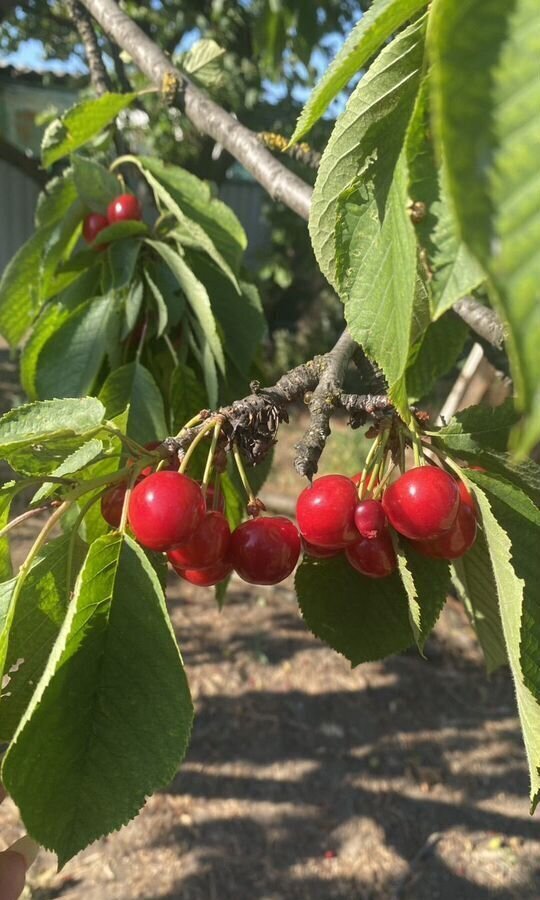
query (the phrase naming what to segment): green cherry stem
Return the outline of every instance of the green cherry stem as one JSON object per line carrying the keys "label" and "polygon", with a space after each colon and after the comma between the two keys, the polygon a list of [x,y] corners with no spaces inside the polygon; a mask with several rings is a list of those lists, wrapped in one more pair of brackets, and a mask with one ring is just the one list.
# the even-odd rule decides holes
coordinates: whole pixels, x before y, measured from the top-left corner
{"label": "green cherry stem", "polygon": [[256,498],[249,483],[245,470],[238,445],[234,442],[233,447],[233,454],[239,475],[248,498],[250,504],[256,504]]}
{"label": "green cherry stem", "polygon": [[208,455],[202,481],[202,490],[205,495],[209,483],[212,471],[214,458],[222,427],[223,422],[219,419],[217,419],[214,426],[214,432],[212,438],[211,446]]}
{"label": "green cherry stem", "polygon": [[196,436],[188,448],[179,468],[179,473],[184,474],[191,458],[196,448],[214,427],[214,420],[208,420],[202,427],[200,432]]}

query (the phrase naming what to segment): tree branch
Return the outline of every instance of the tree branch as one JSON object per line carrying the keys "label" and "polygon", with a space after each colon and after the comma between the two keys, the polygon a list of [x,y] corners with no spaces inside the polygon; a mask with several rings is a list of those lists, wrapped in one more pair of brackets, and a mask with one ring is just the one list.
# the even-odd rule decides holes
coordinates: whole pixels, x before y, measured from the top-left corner
{"label": "tree branch", "polygon": [[505,329],[503,324],[493,310],[485,306],[470,296],[466,296],[457,302],[453,307],[454,311],[462,318],[465,323],[483,339],[496,348],[501,349],[505,339]]}
{"label": "tree branch", "polygon": [[48,179],[46,173],[42,171],[37,160],[33,157],[26,155],[15,146],[0,136],[0,159],[19,170],[34,181],[39,187],[43,187]]}
{"label": "tree branch", "polygon": [[92,21],[86,9],[76,0],[67,0],[67,7],[84,47],[89,67],[91,82],[98,96],[110,91],[111,87],[110,80],[104,64]]}

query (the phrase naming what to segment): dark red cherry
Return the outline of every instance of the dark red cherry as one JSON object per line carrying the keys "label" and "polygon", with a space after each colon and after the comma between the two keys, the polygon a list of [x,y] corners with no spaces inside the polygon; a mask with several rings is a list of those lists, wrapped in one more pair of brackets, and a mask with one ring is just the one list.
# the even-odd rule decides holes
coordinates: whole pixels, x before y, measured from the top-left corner
{"label": "dark red cherry", "polygon": [[372,578],[382,578],[390,575],[397,568],[397,559],[389,530],[387,528],[376,537],[372,538],[361,537],[346,548],[345,552],[347,559],[351,566],[361,573]]}
{"label": "dark red cherry", "polygon": [[136,485],[131,496],[128,514],[129,522],[136,538],[144,547],[161,552],[171,550],[188,540],[201,523],[205,514],[205,503],[200,486],[188,476],[176,472],[164,470],[150,475]]}
{"label": "dark red cherry", "polygon": [[201,523],[188,540],[178,548],[169,552],[168,557],[174,568],[183,569],[201,569],[208,568],[225,559],[226,557],[231,535],[229,524],[221,512],[211,511],[206,513]]}
{"label": "dark red cherry", "polygon": [[88,244],[92,244],[99,233],[110,224],[107,217],[98,213],[93,212],[86,216],[83,221],[82,231],[84,239]]}
{"label": "dark red cherry", "polygon": [[461,504],[462,503],[469,507],[476,517],[476,508],[475,504],[474,499],[469,489],[465,483],[461,479],[457,481]]}
{"label": "dark red cherry", "polygon": [[450,529],[456,517],[459,504],[459,490],[455,480],[447,472],[435,466],[426,465],[409,470],[386,489],[382,499],[383,508],[392,526],[401,534],[413,540],[429,540],[440,536]]}
{"label": "dark red cherry", "polygon": [[104,493],[101,499],[101,513],[106,522],[112,527],[116,529],[120,526],[123,505],[127,488],[125,482],[112,487]]}
{"label": "dark red cherry", "polygon": [[358,531],[363,537],[371,539],[377,537],[387,526],[387,519],[380,501],[372,499],[367,499],[358,502],[355,511],[354,518],[356,527]]}
{"label": "dark red cherry", "polygon": [[206,493],[206,505],[208,510],[216,510],[223,513],[225,510],[225,499],[223,494],[220,490],[216,501],[216,490],[212,485],[208,485]]}
{"label": "dark red cherry", "polygon": [[141,220],[141,208],[138,200],[136,196],[132,194],[122,194],[114,199],[108,206],[107,211],[108,224],[112,224],[129,220]]}
{"label": "dark red cherry", "polygon": [[476,540],[477,526],[476,512],[470,502],[472,499],[465,486],[469,500],[464,500],[460,490],[461,498],[457,516],[450,530],[438,538],[430,541],[413,542],[413,546],[422,554],[429,557],[449,560],[461,557],[470,549]]}
{"label": "dark red cherry", "polygon": [[178,575],[185,580],[195,585],[207,587],[215,585],[222,581],[230,575],[232,571],[232,566],[227,561],[217,563],[210,567],[203,569],[175,569]]}
{"label": "dark red cherry", "polygon": [[302,548],[304,553],[314,559],[318,559],[319,560],[332,558],[340,554],[341,550],[340,549],[321,547],[310,543],[304,538],[302,538]]}
{"label": "dark red cherry", "polygon": [[296,508],[298,526],[304,538],[313,545],[336,549],[341,549],[356,538],[357,534],[354,522],[354,512],[358,499],[356,486],[351,479],[341,475],[326,475],[317,479],[299,495]]}
{"label": "dark red cherry", "polygon": [[275,584],[285,579],[293,570],[298,560],[300,549],[300,537],[296,527],[288,518],[267,516],[249,520],[239,525],[232,534],[229,553],[233,568],[243,580],[249,583],[263,585]]}

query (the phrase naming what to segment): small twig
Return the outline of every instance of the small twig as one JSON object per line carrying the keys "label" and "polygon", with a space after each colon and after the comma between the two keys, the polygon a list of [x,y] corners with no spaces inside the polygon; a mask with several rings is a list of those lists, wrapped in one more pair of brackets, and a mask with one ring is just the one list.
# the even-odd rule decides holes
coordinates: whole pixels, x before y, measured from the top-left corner
{"label": "small twig", "polygon": [[46,505],[27,510],[7,523],[0,531],[0,538],[4,537],[10,530],[22,523],[28,519],[47,511],[50,509],[50,505]]}

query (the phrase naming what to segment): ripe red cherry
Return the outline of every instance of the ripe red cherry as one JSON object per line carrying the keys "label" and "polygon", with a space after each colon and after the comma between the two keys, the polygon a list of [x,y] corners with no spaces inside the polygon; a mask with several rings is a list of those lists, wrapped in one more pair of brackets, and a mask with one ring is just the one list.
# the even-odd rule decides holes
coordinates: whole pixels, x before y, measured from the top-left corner
{"label": "ripe red cherry", "polygon": [[131,496],[128,513],[129,522],[136,538],[142,545],[150,549],[163,552],[173,549],[188,540],[203,520],[205,513],[205,502],[199,485],[187,476],[176,472],[164,470],[150,475],[136,485]]}
{"label": "ripe red cherry", "polygon": [[340,549],[321,547],[310,543],[303,538],[302,539],[302,548],[304,553],[314,559],[318,559],[319,560],[332,558],[338,555],[341,551]]}
{"label": "ripe red cherry", "polygon": [[370,538],[361,537],[352,544],[347,547],[345,551],[348,562],[360,573],[372,578],[382,578],[391,574],[397,568],[397,560],[389,530],[386,529],[376,537]]}
{"label": "ripe red cherry", "polygon": [[354,512],[358,499],[356,486],[351,479],[341,475],[326,475],[315,480],[312,485],[304,489],[298,498],[296,512],[299,529],[305,539],[313,545],[336,549],[341,549],[357,537],[357,533],[354,522]]}
{"label": "ripe red cherry", "polygon": [[476,514],[471,496],[463,484],[469,499],[463,499],[460,485],[460,504],[456,518],[450,530],[438,538],[428,541],[414,542],[413,546],[423,555],[433,558],[445,559],[449,560],[461,557],[470,549],[476,540],[477,526]]}
{"label": "ripe red cherry", "polygon": [[230,575],[232,571],[232,566],[227,561],[217,563],[210,567],[203,569],[175,569],[178,575],[185,580],[195,585],[207,587],[215,585],[222,581]]}
{"label": "ripe red cherry", "polygon": [[476,517],[476,509],[474,499],[470,491],[467,486],[463,481],[459,480],[458,483],[458,487],[460,498],[461,503],[469,507]]}
{"label": "ripe red cherry", "polygon": [[427,465],[409,470],[386,489],[382,499],[383,508],[392,526],[401,534],[413,540],[429,540],[440,536],[450,529],[456,517],[459,504],[459,491],[455,480],[443,470],[435,466]]}
{"label": "ripe red cherry", "polygon": [[115,529],[119,527],[121,519],[122,512],[126,491],[126,484],[122,483],[112,487],[104,493],[101,499],[101,512],[103,517],[108,524]]}
{"label": "ripe red cherry", "polygon": [[223,494],[220,490],[216,503],[215,495],[216,497],[216,489],[211,485],[207,487],[206,498],[206,506],[208,511],[216,509],[223,513],[225,509],[225,499]]}
{"label": "ripe red cherry", "polygon": [[372,499],[367,499],[359,502],[356,507],[354,517],[355,524],[358,531],[363,537],[371,539],[376,537],[386,528],[387,524],[386,516],[380,501]]}
{"label": "ripe red cherry", "polygon": [[188,540],[178,548],[169,552],[168,557],[174,568],[185,569],[203,569],[208,568],[225,559],[227,552],[231,534],[229,525],[222,513],[211,511],[206,513],[201,523]]}
{"label": "ripe red cherry", "polygon": [[241,578],[248,583],[263,585],[275,584],[285,579],[293,570],[298,560],[300,549],[300,537],[297,529],[291,521],[284,517],[272,517],[268,516],[246,521],[238,526],[232,534],[229,553],[233,567]]}
{"label": "ripe red cherry", "polygon": [[106,216],[94,212],[89,214],[84,218],[83,223],[82,231],[84,239],[88,244],[92,244],[99,233],[110,224]]}
{"label": "ripe red cherry", "polygon": [[111,224],[129,220],[141,220],[141,210],[139,202],[136,196],[132,194],[122,194],[114,199],[108,206],[107,213],[108,223]]}

